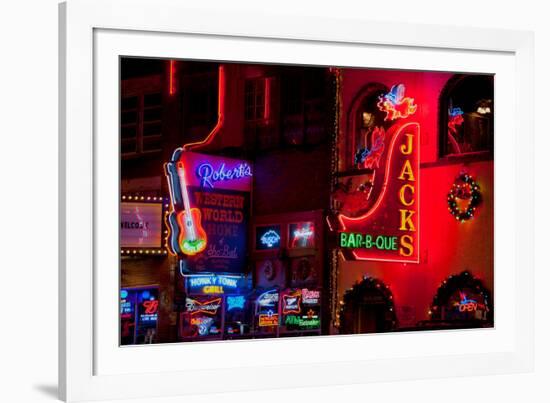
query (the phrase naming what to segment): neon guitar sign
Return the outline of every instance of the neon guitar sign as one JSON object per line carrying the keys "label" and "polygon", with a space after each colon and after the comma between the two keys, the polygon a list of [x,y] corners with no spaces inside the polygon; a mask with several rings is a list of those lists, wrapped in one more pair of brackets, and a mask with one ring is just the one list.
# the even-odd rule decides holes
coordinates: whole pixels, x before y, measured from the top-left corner
{"label": "neon guitar sign", "polygon": [[184,210],[177,213],[177,222],[180,230],[178,239],[180,250],[187,255],[194,255],[201,252],[206,248],[207,242],[207,235],[201,224],[201,211],[197,208],[191,208],[187,188],[184,166],[182,162],[177,162],[177,171],[181,186],[182,196],[184,204]]}
{"label": "neon guitar sign", "polygon": [[[243,199],[242,192],[249,192],[252,185],[252,167],[248,162],[239,160],[187,151],[180,147],[175,150],[169,162],[165,164],[165,172],[170,192],[171,205],[166,219],[166,223],[169,231],[167,239],[168,250],[172,255],[187,256],[194,256],[202,253],[212,255],[217,249],[224,250],[218,246],[216,250],[215,237],[209,244],[208,234],[206,230],[213,220],[221,222],[234,224],[243,218],[243,205],[238,202]],[[232,192],[241,192],[239,197],[229,195],[237,194]]]}

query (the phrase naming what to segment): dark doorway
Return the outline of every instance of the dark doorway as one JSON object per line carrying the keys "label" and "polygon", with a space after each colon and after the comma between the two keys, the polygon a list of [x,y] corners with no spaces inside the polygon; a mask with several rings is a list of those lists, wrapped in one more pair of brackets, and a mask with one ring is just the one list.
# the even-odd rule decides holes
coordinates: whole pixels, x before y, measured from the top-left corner
{"label": "dark doorway", "polygon": [[381,282],[373,278],[367,277],[355,285],[352,289],[348,290],[344,296],[342,308],[340,314],[340,333],[345,334],[370,333],[388,332],[395,329],[396,319],[393,302],[393,297],[388,287]]}

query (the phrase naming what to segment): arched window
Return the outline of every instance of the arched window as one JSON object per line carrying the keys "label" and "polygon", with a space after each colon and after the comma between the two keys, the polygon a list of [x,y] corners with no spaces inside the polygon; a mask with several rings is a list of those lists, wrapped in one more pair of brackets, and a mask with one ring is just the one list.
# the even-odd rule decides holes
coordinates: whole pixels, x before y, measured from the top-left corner
{"label": "arched window", "polygon": [[362,88],[353,101],[350,109],[348,113],[348,126],[346,154],[345,158],[347,169],[353,170],[360,167],[356,160],[356,155],[361,150],[372,148],[372,135],[375,128],[380,127],[387,129],[388,123],[384,121],[385,113],[380,110],[377,105],[380,97],[388,92],[388,88],[384,85],[379,83],[369,83]]}
{"label": "arched window", "polygon": [[467,327],[493,327],[493,307],[491,294],[480,279],[475,278],[469,271],[463,271],[444,280],[434,297],[430,311],[430,317],[432,322],[444,323],[446,327],[464,328]]}
{"label": "arched window", "polygon": [[439,104],[440,117],[439,121],[440,129],[440,157],[485,152],[492,154],[493,150],[493,142],[494,90],[494,77],[490,75],[467,75],[459,74],[452,77],[446,84],[441,93]]}

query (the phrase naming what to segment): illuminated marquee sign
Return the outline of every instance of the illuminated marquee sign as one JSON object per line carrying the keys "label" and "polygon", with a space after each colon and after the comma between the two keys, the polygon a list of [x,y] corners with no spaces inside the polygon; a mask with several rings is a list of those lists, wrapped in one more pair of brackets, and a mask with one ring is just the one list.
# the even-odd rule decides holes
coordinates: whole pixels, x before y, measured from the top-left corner
{"label": "illuminated marquee sign", "polygon": [[407,123],[397,123],[388,130],[387,135],[391,142],[385,153],[385,163],[383,177],[378,171],[373,186],[373,194],[377,194],[365,214],[354,217],[341,214],[338,217],[340,225],[339,238],[339,246],[345,257],[354,260],[370,260],[404,262],[413,262],[418,263],[419,259],[419,213],[419,142],[420,132],[418,123],[411,122]]}
{"label": "illuminated marquee sign", "polygon": [[206,275],[198,274],[196,275],[185,275],[187,291],[190,294],[232,294],[239,293],[239,291],[244,285],[244,276],[220,275]]}
{"label": "illuminated marquee sign", "polygon": [[120,204],[120,244],[121,248],[161,248],[162,221],[162,203],[123,202]]}

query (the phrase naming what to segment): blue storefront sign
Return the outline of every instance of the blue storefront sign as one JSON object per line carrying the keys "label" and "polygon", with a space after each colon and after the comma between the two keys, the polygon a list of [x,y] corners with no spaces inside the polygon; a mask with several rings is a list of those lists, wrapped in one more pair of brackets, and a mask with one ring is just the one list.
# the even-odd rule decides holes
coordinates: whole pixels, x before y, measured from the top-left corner
{"label": "blue storefront sign", "polygon": [[223,295],[233,295],[240,294],[246,287],[246,280],[245,276],[216,274],[196,274],[191,275],[185,275],[185,284],[187,293],[191,295],[206,295],[210,294]]}

